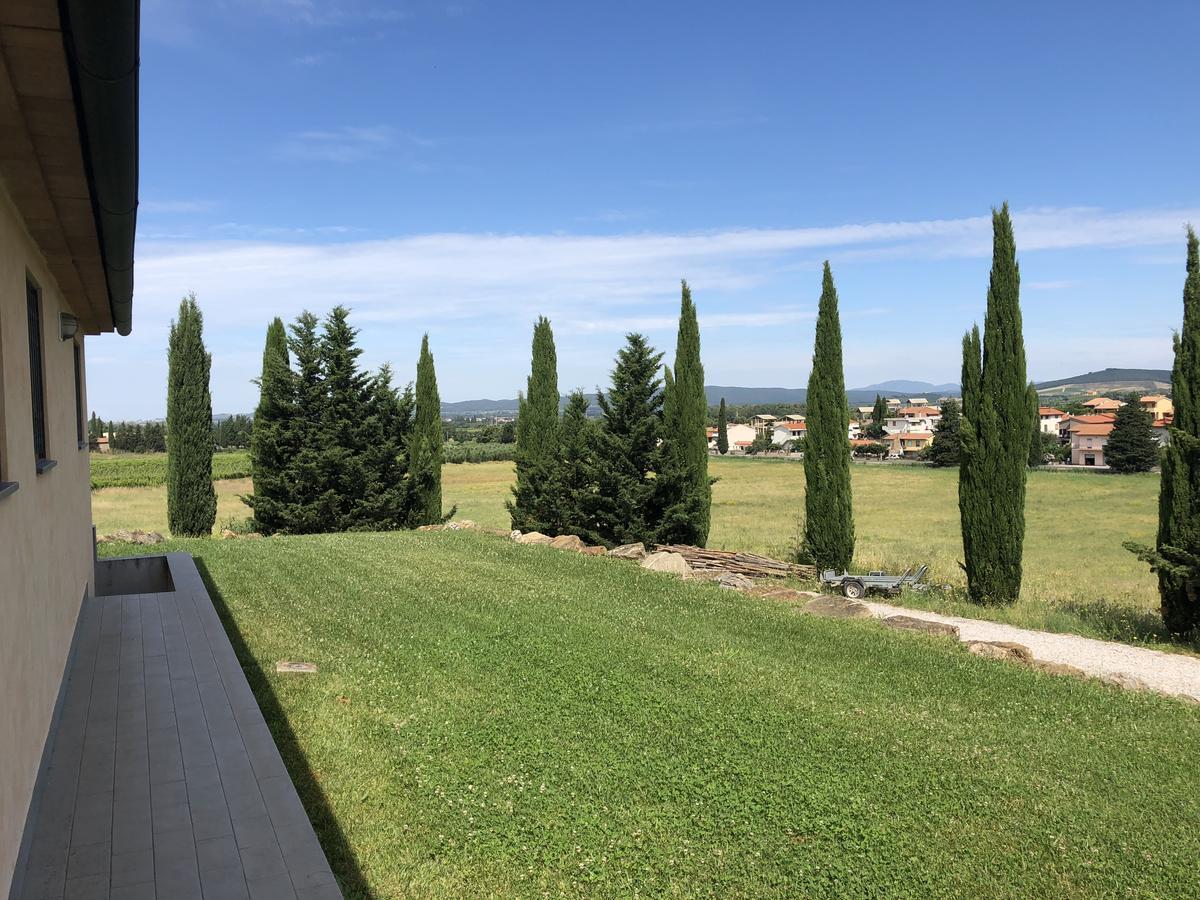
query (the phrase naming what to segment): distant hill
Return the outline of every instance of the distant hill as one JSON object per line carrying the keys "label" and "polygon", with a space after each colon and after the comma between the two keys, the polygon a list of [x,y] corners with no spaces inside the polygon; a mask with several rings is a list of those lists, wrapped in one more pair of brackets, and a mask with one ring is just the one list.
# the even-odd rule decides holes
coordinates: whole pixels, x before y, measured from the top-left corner
{"label": "distant hill", "polygon": [[934,384],[921,381],[899,380],[891,380],[854,389],[850,392],[866,392],[896,395],[906,398],[912,396],[923,396],[933,399],[943,396],[957,396],[960,392],[960,387],[957,383]]}
{"label": "distant hill", "polygon": [[1133,391],[1164,391],[1170,388],[1171,373],[1167,370],[1157,369],[1133,369],[1107,368],[1102,370],[1062,379],[1038,383],[1037,388],[1039,394],[1051,396],[1070,396],[1091,393],[1119,393]]}

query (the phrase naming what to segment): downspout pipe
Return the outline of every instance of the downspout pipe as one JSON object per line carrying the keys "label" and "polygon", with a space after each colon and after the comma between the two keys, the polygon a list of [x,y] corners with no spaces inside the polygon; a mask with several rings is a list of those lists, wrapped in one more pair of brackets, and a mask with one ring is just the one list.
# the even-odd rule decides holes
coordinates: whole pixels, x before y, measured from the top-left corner
{"label": "downspout pipe", "polygon": [[113,323],[118,334],[129,335],[132,325],[134,249],[138,195],[139,88],[140,0],[58,0],[63,37],[76,101],[77,117],[103,261]]}

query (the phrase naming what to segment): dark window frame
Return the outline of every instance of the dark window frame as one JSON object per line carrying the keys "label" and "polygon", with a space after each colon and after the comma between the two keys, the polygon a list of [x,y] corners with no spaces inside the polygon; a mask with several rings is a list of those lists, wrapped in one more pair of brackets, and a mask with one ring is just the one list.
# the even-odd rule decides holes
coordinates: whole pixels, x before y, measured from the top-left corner
{"label": "dark window frame", "polygon": [[26,290],[27,332],[29,349],[31,417],[36,471],[40,474],[54,467],[56,463],[49,455],[49,446],[47,430],[47,415],[45,367],[45,337],[43,325],[43,293],[31,274],[26,274]]}

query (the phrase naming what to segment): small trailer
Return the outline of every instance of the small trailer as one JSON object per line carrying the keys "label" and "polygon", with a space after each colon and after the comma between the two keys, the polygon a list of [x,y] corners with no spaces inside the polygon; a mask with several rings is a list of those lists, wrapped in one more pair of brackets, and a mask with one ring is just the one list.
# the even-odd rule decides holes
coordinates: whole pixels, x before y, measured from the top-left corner
{"label": "small trailer", "polygon": [[929,587],[921,582],[928,570],[928,565],[921,565],[915,572],[907,569],[901,576],[890,575],[882,571],[871,571],[864,575],[860,574],[837,573],[833,570],[826,570],[821,574],[820,581],[823,586],[838,588],[844,596],[850,599],[861,599],[870,591],[882,593],[892,596],[898,595],[905,586],[920,590]]}

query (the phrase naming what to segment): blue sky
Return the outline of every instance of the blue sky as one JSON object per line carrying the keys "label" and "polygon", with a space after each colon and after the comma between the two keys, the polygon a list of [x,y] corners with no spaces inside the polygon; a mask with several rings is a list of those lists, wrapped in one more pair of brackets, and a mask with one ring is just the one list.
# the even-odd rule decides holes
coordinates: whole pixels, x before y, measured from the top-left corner
{"label": "blue sky", "polygon": [[1006,199],[1014,209],[1031,376],[1046,380],[1106,366],[1170,366],[1170,331],[1180,323],[1185,222],[1200,222],[1200,131],[1192,60],[1200,13],[1196,3],[1094,3],[923,4],[382,2],[370,0],[143,0],[141,194],[133,336],[90,343],[89,404],[107,419],[163,415],[166,331],[181,295],[194,289],[206,316],[216,412],[250,411],[267,321],[344,303],[353,309],[368,365],[390,362],[404,381],[412,376],[421,333],[429,331],[444,400],[513,397],[527,376],[531,322],[542,312],[555,324],[562,388],[602,385],[625,330],[642,330],[661,348],[673,349],[679,278],[689,278],[700,312],[708,383],[803,387],[808,375],[821,260],[830,258],[840,293],[848,387],[898,377],[943,382],[958,379],[961,333],[983,315],[990,253],[989,210]]}

